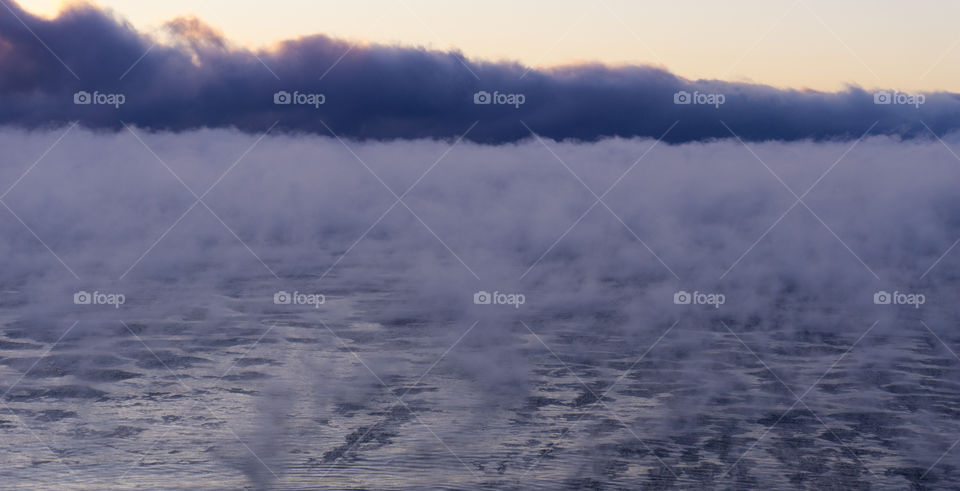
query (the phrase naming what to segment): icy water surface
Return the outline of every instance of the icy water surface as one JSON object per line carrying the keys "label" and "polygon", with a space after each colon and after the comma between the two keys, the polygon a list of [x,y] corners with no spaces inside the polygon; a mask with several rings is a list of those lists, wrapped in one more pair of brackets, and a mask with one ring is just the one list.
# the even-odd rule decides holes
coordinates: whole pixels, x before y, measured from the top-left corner
{"label": "icy water surface", "polygon": [[120,309],[78,310],[77,323],[17,317],[16,292],[6,292],[0,351],[3,403],[0,413],[3,488],[403,489],[420,488],[474,489],[765,488],[850,489],[952,488],[960,481],[956,455],[943,453],[960,437],[960,361],[944,346],[958,343],[950,331],[905,314],[880,322],[833,313],[817,316],[834,327],[829,330],[798,327],[804,312],[788,312],[769,323],[740,323],[710,312],[631,330],[614,313],[592,316],[516,316],[450,322],[402,314],[381,291],[332,292],[322,308],[287,308],[264,298],[262,285],[234,284],[194,307],[164,318],[145,318],[141,312],[157,312],[132,300]]}
{"label": "icy water surface", "polygon": [[[95,134],[76,129],[34,167],[61,132],[0,133],[0,147],[15,149],[0,168],[15,187],[6,198],[0,232],[0,488],[64,489],[957,489],[960,484],[960,336],[957,165],[957,140],[907,142],[882,136],[851,142],[657,144],[653,141],[616,139],[592,143],[531,141],[501,146],[446,142],[346,142],[331,138],[265,137],[215,130],[173,134]],[[79,291],[125,295],[123,306],[73,303]],[[326,295],[324,305],[273,302],[280,291]],[[722,306],[678,301],[683,292],[726,297]],[[483,301],[484,293],[525,296],[522,306]],[[890,296],[926,295],[922,306],[889,301]]]}

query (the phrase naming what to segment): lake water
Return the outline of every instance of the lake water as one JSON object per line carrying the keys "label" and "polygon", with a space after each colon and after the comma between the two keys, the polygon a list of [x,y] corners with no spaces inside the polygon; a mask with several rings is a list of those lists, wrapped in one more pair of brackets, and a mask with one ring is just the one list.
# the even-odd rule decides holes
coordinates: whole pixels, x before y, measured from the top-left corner
{"label": "lake water", "polygon": [[[5,292],[4,322],[0,334],[3,405],[0,413],[3,488],[402,489],[828,488],[948,488],[960,478],[955,454],[940,457],[960,436],[959,360],[910,311],[882,323],[819,311],[817,321],[832,323],[831,330],[798,327],[810,312],[785,310],[771,329],[732,320],[709,310],[635,330],[614,311],[567,316],[524,311],[467,322],[431,319],[428,307],[399,307],[387,290],[331,291],[320,308],[272,304],[268,283],[250,280],[178,297],[184,304],[159,310],[132,298],[120,308],[76,308],[76,325],[63,319],[20,318],[16,291]],[[941,329],[939,335],[949,344],[957,339]]]}

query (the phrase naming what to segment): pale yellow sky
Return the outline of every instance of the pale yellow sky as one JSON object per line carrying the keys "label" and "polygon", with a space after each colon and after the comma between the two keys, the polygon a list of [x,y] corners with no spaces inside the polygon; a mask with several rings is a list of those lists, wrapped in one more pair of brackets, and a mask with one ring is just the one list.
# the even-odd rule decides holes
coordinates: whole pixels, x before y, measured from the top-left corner
{"label": "pale yellow sky", "polygon": [[[97,0],[139,28],[153,33],[167,19],[192,14],[221,29],[230,39],[251,47],[265,46],[282,39],[318,33],[354,40],[420,46],[437,49],[460,48],[468,58],[507,59],[539,67],[582,61],[598,61],[610,64],[643,63],[659,64],[684,77],[749,81],[785,87],[837,90],[850,83],[869,88],[960,91],[960,32],[955,25],[960,16],[960,0],[889,1],[813,0],[650,1],[608,0],[565,1],[489,0],[468,3],[443,0],[372,0],[349,2],[329,0],[167,0],[158,3],[139,0]],[[45,15],[55,15],[63,0],[19,0],[26,9]]]}

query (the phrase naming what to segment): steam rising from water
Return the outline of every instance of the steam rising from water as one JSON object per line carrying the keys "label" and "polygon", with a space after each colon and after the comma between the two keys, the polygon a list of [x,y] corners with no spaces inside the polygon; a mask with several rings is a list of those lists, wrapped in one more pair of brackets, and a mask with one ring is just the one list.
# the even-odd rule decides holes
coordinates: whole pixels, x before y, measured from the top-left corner
{"label": "steam rising from water", "polygon": [[[2,280],[9,289],[48,288],[58,285],[123,285],[142,280],[186,278],[203,282],[226,276],[284,278],[321,275],[356,284],[379,283],[385,274],[405,283],[404,294],[434,298],[427,310],[462,310],[468,291],[526,292],[530,308],[577,310],[592,302],[612,302],[603,286],[615,281],[633,285],[629,302],[657,306],[676,289],[724,290],[729,310],[765,312],[772,300],[856,304],[870,289],[929,288],[950,277],[955,259],[949,253],[920,281],[920,277],[960,235],[957,197],[951,180],[960,173],[959,161],[939,142],[869,138],[859,143],[752,143],[752,152],[735,141],[658,146],[651,140],[611,140],[590,144],[529,141],[494,147],[462,142],[445,155],[449,142],[342,143],[330,138],[277,136],[256,137],[217,129],[184,134],[92,133],[74,128],[31,169],[31,165],[64,131],[43,132],[3,131],[0,142],[6,150],[1,181],[14,186],[3,199],[24,224],[7,212],[0,247],[8,261]],[[81,278],[80,282],[27,230],[27,226]]]}
{"label": "steam rising from water", "polygon": [[[664,339],[641,369],[672,370],[660,382],[678,389],[644,411],[623,413],[637,433],[657,439],[691,430],[717,399],[739,394],[750,418],[763,421],[769,402],[751,392],[756,374],[723,372],[724,366],[756,363],[737,343],[717,348],[726,326],[741,334],[760,359],[790,358],[790,346],[814,346],[803,367],[783,368],[785,383],[800,394],[873,324],[875,330],[846,361],[893,384],[911,379],[894,370],[906,331],[920,318],[952,343],[958,254],[945,253],[960,235],[956,180],[960,163],[941,142],[867,137],[863,142],[742,144],[729,141],[670,146],[649,140],[609,140],[588,144],[529,141],[497,147],[434,141],[360,143],[317,137],[255,136],[218,129],[179,134],[141,132],[93,133],[74,128],[44,156],[66,128],[40,132],[2,131],[0,181],[10,187],[0,227],[2,301],[7,308],[8,330],[27,329],[29,337],[54,342],[64,319],[81,319],[74,343],[87,355],[69,368],[81,375],[99,368],[82,360],[112,354],[103,341],[131,329],[159,329],[171,337],[154,348],[178,370],[191,362],[165,353],[184,348],[178,337],[243,331],[254,339],[264,325],[317,327],[327,350],[370,348],[360,356],[369,367],[296,353],[263,362],[294,366],[269,384],[269,396],[239,417],[259,427],[242,435],[267,463],[283,456],[284,441],[301,431],[287,416],[306,394],[317,411],[358,407],[401,372],[405,392],[452,343],[460,346],[435,368],[476,396],[476,405],[514,409],[539,393],[543,367],[530,354],[544,348],[529,332],[537,332],[548,346],[562,346],[560,358],[584,371],[599,394],[662,334]],[[278,290],[324,294],[329,301],[319,308],[287,310],[271,301]],[[72,294],[78,290],[123,293],[128,301],[118,309],[73,305]],[[930,435],[901,443],[920,461],[930,465],[949,443]],[[923,293],[927,302],[920,308],[873,304],[878,290]],[[719,308],[674,304],[675,291],[723,293],[727,301]],[[524,294],[523,306],[475,305],[473,294],[479,291]],[[438,432],[453,442],[472,425],[494,424],[493,408]],[[259,483],[274,479],[254,459],[218,454]],[[849,408],[869,408],[876,402],[867,390],[844,399]],[[386,422],[417,426],[409,414],[387,413]],[[377,446],[397,436],[375,425]],[[626,359],[608,363],[613,352]]]}

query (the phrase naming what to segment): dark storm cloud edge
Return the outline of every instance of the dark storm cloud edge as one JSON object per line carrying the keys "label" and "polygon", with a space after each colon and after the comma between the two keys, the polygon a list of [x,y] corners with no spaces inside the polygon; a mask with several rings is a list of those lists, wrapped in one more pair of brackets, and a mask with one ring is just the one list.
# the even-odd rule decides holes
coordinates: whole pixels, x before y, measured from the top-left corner
{"label": "dark storm cloud edge", "polygon": [[[675,122],[680,121],[664,140],[674,142],[730,137],[732,131],[745,140],[846,139],[859,136],[877,122],[871,133],[914,137],[948,133],[960,128],[960,94],[927,93],[923,105],[876,105],[873,93],[854,87],[835,93],[775,89],[767,86],[715,81],[689,81],[652,66],[613,67],[592,65],[530,71],[518,64],[469,61],[459,53],[380,45],[356,46],[320,35],[288,40],[273,49],[255,52],[232,46],[217,32],[194,19],[182,19],[166,24],[174,42],[160,44],[110,13],[91,6],[74,6],[51,21],[31,15],[9,0],[0,11],[0,124],[34,129],[77,120],[89,128],[117,129],[124,122],[144,128],[179,131],[204,127],[234,127],[249,132],[261,132],[276,122],[280,131],[328,134],[327,125],[340,136],[362,139],[447,138],[463,133],[475,120],[480,122],[467,137],[478,142],[501,143],[527,138],[531,130],[554,139],[594,140],[606,137],[658,137]],[[324,93],[324,105],[274,105],[274,92]],[[525,96],[522,106],[474,104],[474,93],[480,90]],[[74,104],[74,93],[122,94],[126,101],[120,106]],[[673,103],[676,92],[724,95],[722,106]]]}

